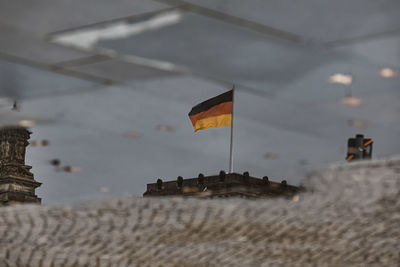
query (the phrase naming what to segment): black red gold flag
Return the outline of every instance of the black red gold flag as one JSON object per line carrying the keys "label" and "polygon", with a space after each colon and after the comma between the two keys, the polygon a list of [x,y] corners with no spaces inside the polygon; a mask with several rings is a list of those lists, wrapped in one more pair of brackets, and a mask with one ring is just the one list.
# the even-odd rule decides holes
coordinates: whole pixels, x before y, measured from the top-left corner
{"label": "black red gold flag", "polygon": [[203,130],[211,127],[232,126],[232,117],[233,95],[233,90],[229,91],[205,101],[193,107],[189,114],[188,114],[194,128],[194,131]]}

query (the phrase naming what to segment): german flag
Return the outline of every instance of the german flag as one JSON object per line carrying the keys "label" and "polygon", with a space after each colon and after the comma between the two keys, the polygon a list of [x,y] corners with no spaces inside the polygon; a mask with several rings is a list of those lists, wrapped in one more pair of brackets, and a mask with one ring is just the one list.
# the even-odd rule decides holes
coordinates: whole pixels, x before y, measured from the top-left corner
{"label": "german flag", "polygon": [[234,90],[229,91],[205,101],[199,104],[192,108],[188,115],[193,125],[195,132],[199,130],[203,130],[212,127],[231,126],[232,122],[233,91]]}

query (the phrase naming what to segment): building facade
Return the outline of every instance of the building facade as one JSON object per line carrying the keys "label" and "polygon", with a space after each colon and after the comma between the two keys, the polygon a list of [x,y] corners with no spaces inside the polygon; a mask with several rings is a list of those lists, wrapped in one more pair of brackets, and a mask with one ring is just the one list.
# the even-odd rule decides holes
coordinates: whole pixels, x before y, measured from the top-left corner
{"label": "building facade", "polygon": [[42,184],[34,180],[34,176],[29,170],[33,167],[25,165],[25,154],[26,148],[29,144],[28,140],[31,133],[26,128],[15,126],[8,127],[4,127],[0,129],[0,205],[10,205],[20,203],[41,203],[41,199],[35,195],[35,189]]}
{"label": "building facade", "polygon": [[265,198],[282,196],[290,198],[299,193],[300,189],[299,187],[288,185],[285,180],[279,183],[270,181],[267,176],[263,177],[262,179],[250,176],[248,172],[242,174],[234,173],[227,174],[222,170],[219,175],[211,176],[205,176],[201,174],[196,178],[183,179],[180,175],[176,180],[164,182],[159,178],[156,183],[147,184],[147,189],[143,196],[145,197],[168,196],[187,196],[213,198],[237,197],[254,198]]}

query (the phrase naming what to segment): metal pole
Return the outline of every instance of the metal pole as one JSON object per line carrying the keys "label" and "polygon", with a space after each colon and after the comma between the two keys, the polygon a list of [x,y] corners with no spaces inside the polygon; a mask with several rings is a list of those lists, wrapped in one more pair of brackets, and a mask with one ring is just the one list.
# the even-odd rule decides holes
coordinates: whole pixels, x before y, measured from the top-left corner
{"label": "metal pole", "polygon": [[230,148],[230,160],[229,169],[229,173],[233,173],[233,132],[234,114],[234,99],[235,87],[233,84],[232,91],[232,110],[231,127],[231,131]]}

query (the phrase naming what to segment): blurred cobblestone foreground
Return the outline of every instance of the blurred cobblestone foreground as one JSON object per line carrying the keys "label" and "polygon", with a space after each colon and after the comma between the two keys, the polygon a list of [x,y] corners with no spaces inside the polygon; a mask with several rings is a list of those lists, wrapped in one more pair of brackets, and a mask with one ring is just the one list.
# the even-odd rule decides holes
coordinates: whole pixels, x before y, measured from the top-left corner
{"label": "blurred cobblestone foreground", "polygon": [[269,266],[273,265],[296,266],[400,266],[400,157],[393,157],[388,159],[333,166],[323,172],[317,172],[308,177],[304,183],[308,189],[314,192],[301,194],[298,200],[274,199],[250,201],[242,199],[208,200],[186,199],[147,199],[139,198],[101,201],[77,205],[45,206],[30,205],[0,208],[0,266],[221,266]]}

